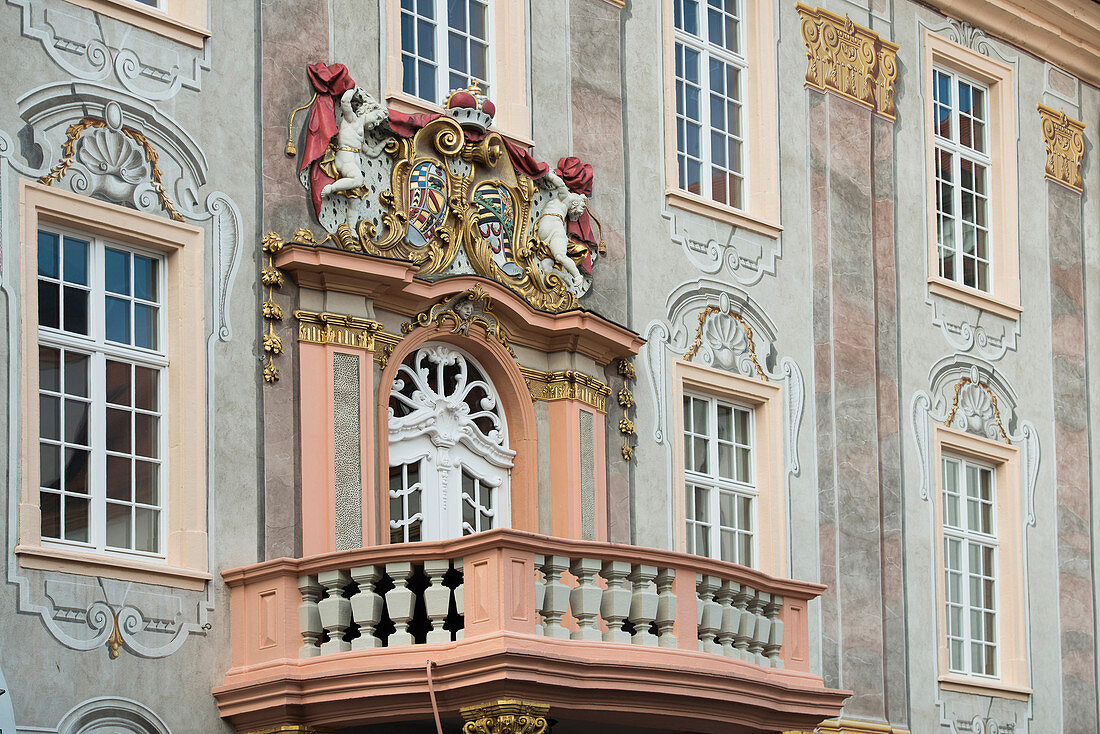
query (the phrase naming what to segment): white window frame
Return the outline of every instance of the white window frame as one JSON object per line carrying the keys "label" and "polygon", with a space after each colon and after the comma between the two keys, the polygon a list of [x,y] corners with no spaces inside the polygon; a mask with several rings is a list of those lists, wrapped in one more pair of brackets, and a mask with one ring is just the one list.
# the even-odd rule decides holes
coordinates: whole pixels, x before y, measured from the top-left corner
{"label": "white window frame", "polygon": [[[950,138],[943,137],[937,128],[933,126],[934,148],[933,169],[929,174],[935,182],[936,192],[935,204],[937,228],[937,273],[939,277],[965,288],[970,288],[987,295],[993,293],[997,264],[994,257],[993,233],[993,163],[990,150],[992,145],[991,92],[989,86],[951,69],[938,65],[933,67],[933,97],[928,101],[932,106],[932,120],[936,120],[938,104],[935,97],[937,74],[948,77],[951,97],[949,106]],[[984,152],[961,143],[959,126],[960,110],[958,89],[960,82],[982,91],[984,104]],[[974,213],[975,221],[966,224],[963,219],[963,206],[962,163],[964,159],[975,165],[981,166],[985,169],[984,226],[977,223],[977,208]],[[964,242],[964,228],[967,224],[975,228],[975,249],[972,259],[985,266],[985,288],[981,287],[981,278],[975,269],[975,283],[965,283],[964,268],[965,249]],[[942,151],[952,157],[951,203],[954,213],[946,216],[941,207],[942,184],[938,174],[938,157]],[[950,278],[944,272],[942,254],[949,249],[944,246],[942,221],[949,215],[952,221],[954,272]],[[985,259],[978,256],[977,241],[979,229],[985,232]],[[974,195],[976,205],[979,200],[977,192],[968,192]]]}
{"label": "white window frame", "polygon": [[[689,440],[703,437],[707,442],[709,473],[702,473],[689,468],[685,460],[683,487],[686,504],[690,493],[694,496],[694,487],[701,487],[708,491],[707,523],[695,520],[690,511],[686,512],[686,539],[688,552],[701,554],[695,546],[695,529],[701,525],[707,528],[710,557],[756,568],[758,561],[757,543],[758,539],[757,500],[759,493],[756,478],[756,410],[750,405],[694,391],[684,391],[683,401],[706,401],[708,434],[696,434],[689,425],[686,408],[684,414],[683,437],[685,457]],[[719,405],[730,408],[733,412],[742,411],[749,415],[748,445],[736,442],[736,419],[734,419],[734,434],[729,442],[719,438],[717,418]],[[731,445],[731,468],[737,464],[737,448],[744,446],[749,449],[749,483],[720,476],[719,443]],[[748,499],[750,507],[748,529],[743,524],[724,527],[721,523],[721,498],[723,494],[733,495],[734,499],[734,516],[741,518],[740,499]],[[732,531],[734,535],[733,558],[723,558],[721,540],[723,531]],[[750,538],[749,559],[741,558],[739,539],[746,534]],[[693,496],[691,500],[692,507],[695,501]],[[688,486],[693,488],[689,494]]]}
{"label": "white window frame", "polygon": [[[42,346],[85,353],[90,357],[88,382],[90,407],[89,422],[88,518],[89,538],[88,543],[41,536],[42,547],[71,548],[124,557],[164,560],[171,507],[167,499],[169,415],[169,360],[165,352],[166,262],[162,253],[52,224],[40,225],[37,230],[88,241],[88,336],[49,327],[37,326],[37,344]],[[106,546],[107,477],[106,420],[107,403],[103,392],[106,383],[106,363],[107,359],[158,369],[158,488],[158,549],[154,552]],[[109,341],[105,337],[105,254],[107,247],[149,257],[157,261],[157,287],[160,298],[157,311],[158,351]],[[64,445],[64,417],[62,418],[60,445]],[[131,334],[134,322],[131,309]],[[38,313],[33,315],[37,325]]]}
{"label": "white window frame", "polygon": [[[749,157],[746,142],[750,137],[749,120],[745,107],[749,61],[745,53],[737,54],[710,41],[706,21],[707,0],[698,0],[698,30],[707,36],[690,34],[673,24],[673,78],[675,107],[673,111],[675,146],[676,185],[679,189],[725,206],[741,210],[746,209],[749,192]],[[681,114],[681,104],[686,105],[686,99],[681,97],[681,87],[689,83],[675,71],[680,58],[681,47],[690,48],[699,53],[700,118],[700,191],[692,192],[686,184],[686,165],[681,162],[690,155],[686,152],[682,129],[686,130],[687,118]],[[736,126],[726,119],[727,129],[721,130],[711,127],[710,98],[712,94],[710,80],[710,61],[711,57],[738,69],[738,86],[736,104],[739,119]],[[739,141],[741,154],[741,170],[736,170],[729,159],[720,169],[740,179],[740,200],[721,201],[713,198],[713,176],[711,172],[715,165],[711,142],[712,135],[716,130]],[[737,46],[744,52],[746,47],[747,0],[734,0],[737,4]],[[675,16],[678,8],[682,12],[684,0],[673,0]],[[738,137],[733,130],[739,126],[741,133]],[[725,99],[732,100],[727,89]]]}
{"label": "white window frame", "polygon": [[[510,472],[516,453],[508,448],[507,422],[500,399],[485,369],[466,351],[445,342],[427,342],[416,347],[413,356],[440,347],[457,353],[479,372],[488,394],[495,400],[495,407],[488,412],[495,413],[499,427],[499,445],[484,439],[479,430],[463,431],[449,420],[435,422],[430,408],[420,407],[407,416],[389,418],[389,465],[391,469],[413,465],[419,465],[419,482],[409,486],[404,468],[401,489],[388,489],[389,500],[400,499],[407,516],[408,500],[402,497],[412,491],[420,491],[420,540],[428,541],[455,538],[465,535],[463,511],[468,496],[463,490],[463,475],[467,474],[478,482],[492,487],[493,528],[510,527]],[[394,534],[401,533],[403,543],[409,539],[409,525],[417,519],[414,513],[413,517],[389,518],[390,542],[395,542]],[[425,393],[437,394],[429,372],[428,386],[416,385]],[[398,370],[395,380],[411,379],[405,367]]]}
{"label": "white window frame", "polygon": [[[467,73],[465,82],[459,87],[452,87],[449,81],[451,73],[458,73],[451,65],[449,35],[452,31],[461,34],[468,50],[471,39],[478,38],[471,34],[468,27],[466,31],[453,30],[449,24],[446,0],[430,0],[435,18],[431,21],[435,27],[432,40],[436,57],[435,61],[428,61],[417,53],[405,48],[402,27],[404,16],[411,15],[414,19],[414,37],[416,36],[415,21],[422,18],[416,8],[417,0],[413,0],[414,7],[412,11],[404,9],[398,0],[397,5],[398,21],[397,28],[400,53],[399,66],[402,70],[400,87],[403,93],[431,104],[441,104],[451,88],[465,88],[475,77]],[[494,3],[489,0],[485,4],[485,38],[481,40],[486,44],[485,79],[476,78],[484,93],[491,97],[496,93],[495,64]],[[407,79],[403,73],[405,56],[411,56],[415,67],[422,59],[437,66],[435,72],[436,98],[425,97],[419,88],[419,78],[414,79],[415,93],[406,89]],[[463,0],[467,8],[467,21],[470,0]]]}
{"label": "white window frame", "polygon": [[[1001,623],[999,542],[996,530],[999,519],[997,513],[997,472],[994,466],[952,453],[945,453],[941,456],[942,492],[942,506],[940,519],[943,535],[943,545],[945,633],[948,647],[948,670],[952,674],[998,681],[1001,676]],[[988,473],[991,491],[989,502],[991,534],[969,529],[970,507],[967,476],[969,466]],[[974,577],[993,580],[993,594],[992,607],[975,607],[971,592],[971,581]],[[949,524],[948,463],[956,465],[958,505],[958,525]],[[970,549],[975,547],[992,550],[993,564],[992,576],[981,576],[980,569],[971,568]],[[994,615],[993,640],[975,639],[972,617],[975,612],[981,614],[990,613]],[[994,649],[993,674],[976,670],[972,647],[976,644]],[[961,608],[961,635],[951,635],[950,614],[953,605]],[[953,540],[961,545],[960,568],[951,568],[948,547]],[[952,641],[961,642],[963,663],[960,668],[953,666],[950,648]],[[960,574],[960,600],[951,600],[951,573]]]}

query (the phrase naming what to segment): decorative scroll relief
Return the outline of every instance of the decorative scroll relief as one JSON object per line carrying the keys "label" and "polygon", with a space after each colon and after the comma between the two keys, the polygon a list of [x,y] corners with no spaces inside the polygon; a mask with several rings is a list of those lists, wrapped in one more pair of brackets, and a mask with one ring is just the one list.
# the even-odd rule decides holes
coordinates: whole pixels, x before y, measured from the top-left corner
{"label": "decorative scroll relief", "polygon": [[1016,350],[1020,327],[1019,319],[1008,319],[949,298],[928,294],[926,301],[933,309],[933,325],[938,326],[951,348],[961,352],[974,352],[977,357],[993,361],[999,360],[1010,350]]}
{"label": "decorative scroll relief", "polygon": [[1078,192],[1083,192],[1081,168],[1085,146],[1083,132],[1085,127],[1084,123],[1068,117],[1064,111],[1057,111],[1040,103],[1037,107],[1042,122],[1041,126],[1046,152],[1045,177],[1062,184]]}
{"label": "decorative scroll relief", "polygon": [[879,37],[875,32],[856,24],[847,16],[841,17],[822,8],[813,9],[800,3],[796,6],[802,20],[801,31],[807,57],[806,85],[824,91],[832,91],[867,107],[890,120],[895,120],[894,87],[898,74],[896,55],[899,46]]}
{"label": "decorative scroll relief", "polygon": [[930,392],[922,390],[914,394],[910,407],[910,416],[921,474],[920,497],[926,500],[930,499],[937,467],[933,466],[933,424],[937,423],[989,439],[1008,443],[1020,449],[1028,525],[1035,525],[1034,495],[1040,460],[1040,445],[1035,427],[1031,422],[1014,418],[1018,399],[1011,387],[989,363],[962,355],[945,358],[932,369]]}
{"label": "decorative scroll relief", "polygon": [[[668,397],[671,361],[677,358],[689,359],[755,379],[777,382],[782,385],[785,468],[788,476],[799,474],[798,439],[804,403],[804,381],[798,364],[789,357],[777,358],[774,345],[777,328],[755,301],[746,294],[718,281],[701,279],[682,284],[669,295],[666,304],[668,319],[651,321],[644,334],[647,341],[643,348],[644,365],[648,368],[654,411],[654,440],[672,450],[672,442],[667,438],[676,427],[669,425]],[[778,369],[769,368],[772,363],[778,363]]]}
{"label": "decorative scroll relief", "polygon": [[[444,101],[445,114],[408,115],[386,108],[353,84],[344,65],[313,64],[307,70],[317,93],[310,109],[298,178],[310,192],[318,221],[328,234],[323,240],[340,248],[418,263],[420,278],[476,273],[505,285],[539,309],[557,312],[574,308],[592,285],[592,264],[603,252],[602,236],[594,234],[587,201],[592,189],[592,167],[572,157],[561,159],[554,171],[490,129],[496,106],[475,87],[452,91]],[[291,136],[286,152],[298,155]]]}
{"label": "decorative scroll relief", "polygon": [[21,9],[21,34],[40,43],[46,54],[69,76],[85,82],[117,81],[129,93],[150,101],[171,99],[182,89],[200,91],[202,73],[210,69],[210,43],[199,49],[173,42],[73,4],[54,0],[8,0],[8,4]]}
{"label": "decorative scroll relief", "polygon": [[759,236],[751,238],[740,235],[736,225],[723,223],[711,218],[702,217],[670,209],[662,212],[662,217],[668,222],[670,239],[680,246],[690,264],[703,273],[715,275],[724,270],[740,285],[749,286],[756,284],[766,275],[775,275],[776,262],[781,254],[782,235],[775,238]]}

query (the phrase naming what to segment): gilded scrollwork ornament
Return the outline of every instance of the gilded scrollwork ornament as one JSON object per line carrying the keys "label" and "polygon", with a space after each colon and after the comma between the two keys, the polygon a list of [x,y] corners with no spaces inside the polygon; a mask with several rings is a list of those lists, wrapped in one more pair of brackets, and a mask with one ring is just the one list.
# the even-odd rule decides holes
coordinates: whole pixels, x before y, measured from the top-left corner
{"label": "gilded scrollwork ornament", "polygon": [[[261,249],[267,260],[262,264],[260,276],[262,284],[266,290],[261,307],[262,323],[261,344],[264,355],[262,365],[262,374],[265,382],[273,383],[279,380],[279,372],[274,357],[282,353],[283,349],[282,339],[274,332],[274,324],[283,320],[283,308],[275,302],[273,296],[275,290],[282,287],[284,280],[282,272],[274,265],[273,256],[281,250],[285,243],[279,235],[273,232],[269,232],[261,238]],[[295,233],[295,240],[300,238],[302,229]],[[308,237],[312,241],[312,233]]]}
{"label": "gilded scrollwork ornament", "polygon": [[1083,192],[1083,183],[1081,173],[1082,160],[1085,148],[1084,135],[1085,124],[1067,116],[1064,110],[1057,111],[1040,103],[1037,108],[1041,118],[1041,126],[1046,152],[1045,174],[1047,178],[1062,184],[1078,192]]}
{"label": "gilded scrollwork ornament", "polygon": [[401,327],[402,334],[408,334],[417,328],[432,326],[443,328],[449,321],[451,333],[469,335],[469,328],[474,325],[482,327],[486,336],[497,341],[515,358],[515,353],[509,342],[507,333],[492,309],[492,298],[479,283],[466,291],[447,297],[426,311],[419,314],[410,322],[404,322]]}
{"label": "gilded scrollwork ornament", "polygon": [[617,394],[617,400],[623,411],[623,416],[618,423],[618,427],[623,439],[620,453],[624,461],[632,461],[634,454],[634,449],[632,441],[636,435],[634,423],[630,416],[635,408],[635,402],[633,393],[629,386],[636,378],[635,365],[629,360],[621,359],[616,362],[616,371],[623,380],[623,384]]}
{"label": "gilded scrollwork ornament", "polygon": [[549,706],[540,704],[516,700],[503,700],[460,709],[460,713],[464,721],[463,734],[546,734],[549,730]]}

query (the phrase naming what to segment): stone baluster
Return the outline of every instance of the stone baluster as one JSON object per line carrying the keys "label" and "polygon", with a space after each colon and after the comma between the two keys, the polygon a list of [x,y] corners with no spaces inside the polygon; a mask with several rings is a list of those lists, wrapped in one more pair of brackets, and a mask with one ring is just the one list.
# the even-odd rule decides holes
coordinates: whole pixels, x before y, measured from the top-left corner
{"label": "stone baluster", "polygon": [[656,578],[656,583],[658,594],[658,603],[656,621],[658,632],[658,643],[661,648],[677,648],[677,639],[674,633],[677,599],[672,589],[675,579],[675,569],[666,568],[659,571]]}
{"label": "stone baluster", "polygon": [[426,612],[429,620],[429,630],[426,636],[426,643],[443,642],[449,642],[451,638],[448,630],[444,629],[444,623],[449,610],[451,590],[443,585],[443,578],[450,568],[450,562],[447,558],[439,560],[428,560],[424,562],[424,571],[429,581],[429,585],[423,592]]}
{"label": "stone baluster", "polygon": [[753,655],[749,651],[749,644],[755,629],[755,616],[749,609],[751,601],[755,598],[755,591],[749,587],[742,585],[739,591],[735,594],[733,602],[735,607],[739,610],[739,619],[734,641],[735,657],[748,662],[753,662]]}
{"label": "stone baluster", "polygon": [[734,656],[733,642],[737,623],[739,619],[738,611],[733,604],[733,600],[740,587],[736,582],[724,580],[715,594],[715,600],[720,608],[720,619],[719,630],[716,635],[715,641],[719,648],[719,652],[724,655],[730,657]]}
{"label": "stone baluster", "polygon": [[780,657],[780,651],[782,646],[783,628],[783,623],[779,616],[783,602],[782,596],[773,595],[771,601],[765,609],[765,614],[770,622],[770,632],[764,653],[768,660],[771,668],[783,668],[783,661]]}
{"label": "stone baluster", "polygon": [[382,574],[378,566],[371,565],[351,568],[350,573],[351,578],[358,585],[359,591],[351,597],[352,618],[359,627],[360,636],[351,642],[352,649],[363,649],[379,647],[382,642],[376,637],[375,628],[381,617],[383,599],[374,589]]}
{"label": "stone baluster", "polygon": [[536,625],[536,635],[545,635],[542,613],[546,592],[545,574],[543,572],[543,567],[545,563],[545,557],[541,555],[534,555],[535,582],[535,610],[539,617],[538,623]]}
{"label": "stone baluster", "polygon": [[655,621],[659,599],[653,583],[657,573],[657,568],[651,565],[635,564],[628,577],[632,584],[632,594],[629,614],[629,618],[634,628],[634,633],[631,640],[634,645],[657,646],[657,636],[652,633],[651,626]]}
{"label": "stone baluster", "polygon": [[570,633],[562,624],[562,619],[566,612],[569,598],[570,588],[560,581],[561,574],[569,568],[569,560],[561,556],[547,556],[544,562],[543,567],[545,582],[544,602],[542,608],[543,627],[545,636],[561,639],[568,639]]}
{"label": "stone baluster", "polygon": [[703,604],[699,622],[699,629],[700,651],[721,654],[721,649],[716,640],[716,635],[720,630],[722,619],[721,605],[715,600],[715,594],[719,589],[722,583],[716,577],[707,575],[697,580],[697,593]]}
{"label": "stone baluster", "polygon": [[302,601],[298,608],[300,630],[303,642],[298,654],[302,659],[321,655],[319,644],[322,636],[323,629],[317,605],[324,589],[317,581],[316,576],[301,576],[298,581],[298,587],[302,597]]}
{"label": "stone baluster", "polygon": [[[455,640],[462,640],[464,637],[464,577],[461,577],[458,584],[453,591],[456,612],[460,619],[460,627],[455,630]],[[463,559],[459,558],[452,560],[451,565],[460,575],[463,573]]]}
{"label": "stone baluster", "polygon": [[570,572],[576,577],[577,585],[569,592],[570,611],[576,619],[578,628],[570,634],[570,639],[579,640],[599,641],[603,638],[597,626],[603,592],[596,583],[595,576],[601,570],[602,562],[595,558],[580,558],[571,561]]}
{"label": "stone baluster", "polygon": [[409,562],[394,562],[386,564],[386,571],[393,581],[394,588],[385,593],[386,605],[389,615],[395,626],[395,632],[388,638],[388,646],[408,645],[414,643],[414,639],[409,630],[409,624],[414,613],[415,595],[413,591],[408,588],[408,582],[413,574],[413,565]]}
{"label": "stone baluster", "polygon": [[600,608],[600,613],[608,628],[601,638],[605,641],[624,643],[630,643],[630,635],[623,629],[623,623],[629,616],[632,593],[626,586],[626,580],[631,570],[631,563],[623,561],[604,561],[601,574],[608,584],[603,592]]}
{"label": "stone baluster", "polygon": [[351,622],[351,603],[343,594],[343,589],[351,582],[347,571],[339,570],[321,571],[317,577],[319,582],[327,592],[327,597],[317,603],[322,625],[329,635],[328,641],[321,644],[320,648],[321,654],[326,654],[346,651],[351,649],[351,643],[344,640],[344,635]]}
{"label": "stone baluster", "polygon": [[767,606],[771,601],[771,594],[764,592],[759,592],[750,604],[750,610],[755,619],[755,628],[748,649],[752,656],[751,662],[765,667],[770,664],[764,654],[764,650],[770,635],[770,624],[764,612]]}

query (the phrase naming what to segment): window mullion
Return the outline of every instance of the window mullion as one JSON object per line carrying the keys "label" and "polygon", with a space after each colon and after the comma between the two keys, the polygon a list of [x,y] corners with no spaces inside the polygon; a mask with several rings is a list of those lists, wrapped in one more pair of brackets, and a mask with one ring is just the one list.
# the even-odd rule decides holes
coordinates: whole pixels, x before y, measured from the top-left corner
{"label": "window mullion", "polygon": [[700,72],[699,77],[701,86],[700,95],[700,153],[701,157],[700,184],[700,194],[708,199],[712,199],[712,183],[713,175],[712,170],[711,141],[712,131],[710,109],[710,55],[709,44],[705,44],[700,51]]}
{"label": "window mullion", "polygon": [[89,281],[90,288],[89,333],[95,343],[95,350],[90,359],[89,394],[91,401],[89,436],[91,475],[88,490],[90,499],[88,513],[89,539],[95,548],[102,551],[106,548],[106,425],[105,391],[106,379],[105,369],[106,358],[100,347],[104,339],[105,330],[104,311],[105,267],[105,250],[102,242],[95,238],[89,243],[91,251]]}

